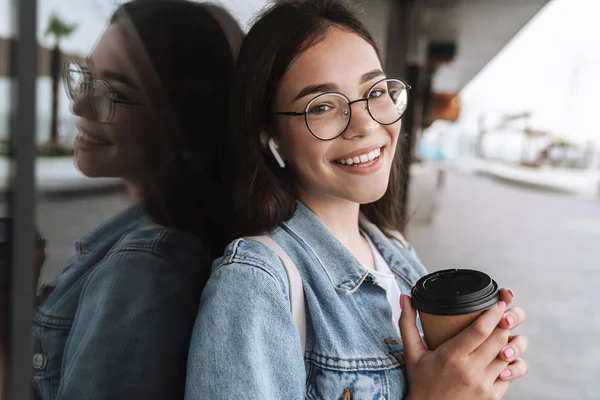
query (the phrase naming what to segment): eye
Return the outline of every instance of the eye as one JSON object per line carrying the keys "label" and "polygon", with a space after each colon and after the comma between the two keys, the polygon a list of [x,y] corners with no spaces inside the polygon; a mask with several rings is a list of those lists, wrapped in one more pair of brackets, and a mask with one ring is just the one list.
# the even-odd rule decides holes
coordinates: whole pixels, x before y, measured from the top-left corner
{"label": "eye", "polygon": [[308,111],[310,114],[314,114],[318,115],[320,114],[324,114],[333,109],[334,107],[331,106],[326,104],[319,104],[309,109]]}
{"label": "eye", "polygon": [[113,100],[124,102],[125,102],[129,101],[127,96],[120,92],[116,91],[113,90]]}
{"label": "eye", "polygon": [[378,98],[387,93],[388,92],[384,89],[378,89],[380,88],[372,90],[369,94],[368,97],[369,98]]}

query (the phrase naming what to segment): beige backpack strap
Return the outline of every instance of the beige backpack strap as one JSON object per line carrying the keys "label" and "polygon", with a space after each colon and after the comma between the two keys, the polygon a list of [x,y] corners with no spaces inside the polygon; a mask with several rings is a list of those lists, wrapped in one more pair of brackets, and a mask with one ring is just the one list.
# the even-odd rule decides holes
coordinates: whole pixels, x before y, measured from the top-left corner
{"label": "beige backpack strap", "polygon": [[299,332],[303,355],[306,347],[306,320],[304,296],[301,277],[297,268],[294,263],[287,254],[274,240],[267,236],[252,236],[243,238],[261,243],[271,249],[279,258],[283,265],[287,275],[290,301],[290,308],[296,325]]}

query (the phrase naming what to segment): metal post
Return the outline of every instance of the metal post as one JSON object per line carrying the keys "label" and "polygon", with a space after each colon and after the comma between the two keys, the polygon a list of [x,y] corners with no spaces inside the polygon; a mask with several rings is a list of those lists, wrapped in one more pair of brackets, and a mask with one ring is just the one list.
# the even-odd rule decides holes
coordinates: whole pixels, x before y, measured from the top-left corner
{"label": "metal post", "polygon": [[411,86],[410,101],[402,122],[402,130],[404,134],[404,140],[400,142],[398,150],[402,159],[403,186],[401,196],[401,205],[403,212],[403,224],[402,231],[406,228],[409,197],[410,177],[410,169],[417,135],[422,123],[423,103],[424,71],[426,67],[426,47],[427,39],[423,31],[423,24],[422,15],[425,4],[424,0],[408,0],[400,2],[399,7],[398,25],[402,27],[400,35],[388,39],[389,45],[397,46],[396,52],[402,51],[402,62],[396,62],[394,66],[386,62],[386,68],[395,67],[396,70],[402,68],[404,77]]}
{"label": "metal post", "polygon": [[413,158],[413,150],[415,145],[419,119],[417,115],[420,109],[420,103],[423,99],[419,89],[420,75],[421,67],[415,64],[407,65],[406,79],[412,86],[411,95],[411,99],[402,122],[402,131],[405,133],[403,141],[399,143],[403,165],[402,172],[404,175],[401,198],[403,213],[403,225],[402,230],[406,229],[406,226],[408,217],[407,213],[409,204],[410,176],[410,170]]}
{"label": "metal post", "polygon": [[32,314],[34,307],[35,285],[34,279],[35,195],[34,180],[35,152],[36,80],[38,47],[36,38],[37,8],[37,0],[12,0],[12,7],[16,47],[10,52],[13,60],[11,67],[11,122],[10,126],[12,163],[13,170],[9,196],[9,214],[13,218],[11,274],[10,319],[8,366],[8,400],[26,400],[31,398],[32,322]]}

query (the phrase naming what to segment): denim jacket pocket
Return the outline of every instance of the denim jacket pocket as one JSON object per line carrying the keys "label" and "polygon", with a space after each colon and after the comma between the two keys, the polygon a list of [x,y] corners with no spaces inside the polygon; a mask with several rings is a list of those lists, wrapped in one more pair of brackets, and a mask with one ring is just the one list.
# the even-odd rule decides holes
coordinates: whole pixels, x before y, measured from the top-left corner
{"label": "denim jacket pocket", "polygon": [[60,382],[63,354],[64,348],[72,326],[73,320],[65,318],[50,316],[37,311],[34,316],[34,329],[33,352],[32,366],[33,370],[33,380],[35,381],[39,396],[45,400],[49,399],[53,400],[57,392]]}
{"label": "denim jacket pocket", "polygon": [[[310,400],[333,399],[345,400],[350,399],[401,399],[406,393],[392,393],[390,388],[406,388],[400,363],[393,356],[383,357],[357,358],[349,358],[331,357],[311,352],[307,360],[307,387],[306,398]],[[393,380],[401,380],[400,384],[389,385]]]}

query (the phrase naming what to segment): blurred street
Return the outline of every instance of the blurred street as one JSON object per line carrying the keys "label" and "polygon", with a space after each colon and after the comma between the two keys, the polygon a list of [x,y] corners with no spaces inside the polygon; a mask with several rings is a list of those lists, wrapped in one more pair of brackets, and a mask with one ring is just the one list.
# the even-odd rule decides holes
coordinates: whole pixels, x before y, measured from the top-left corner
{"label": "blurred street", "polygon": [[527,322],[517,331],[530,337],[530,347],[524,358],[530,363],[529,375],[514,384],[505,398],[515,400],[583,400],[600,399],[600,314],[594,298],[598,294],[600,249],[600,201],[538,191],[506,185],[486,178],[449,172],[444,191],[439,199],[437,214],[431,226],[416,225],[409,228],[408,237],[419,253],[420,257],[429,270],[452,268],[471,268],[481,270],[489,274],[502,286],[515,291],[515,303],[524,308],[528,314]]}
{"label": "blurred street", "polygon": [[[512,289],[516,295],[515,303],[525,308],[528,313],[527,323],[518,331],[530,337],[530,348],[525,358],[530,364],[529,375],[514,384],[505,399],[520,400],[575,400],[598,399],[600,368],[600,318],[594,298],[600,278],[600,271],[597,267],[600,259],[600,201],[544,192],[512,186],[487,178],[450,171],[447,176],[446,185],[437,202],[437,213],[431,225],[424,225],[416,220],[409,228],[408,235],[429,270],[449,268],[474,268],[487,272],[502,286]],[[40,228],[48,240],[48,258],[42,279],[50,278],[73,252],[73,241],[126,206],[127,200],[123,193],[114,192],[82,196],[46,198],[39,201],[37,218]],[[425,205],[429,199],[421,199]]]}

